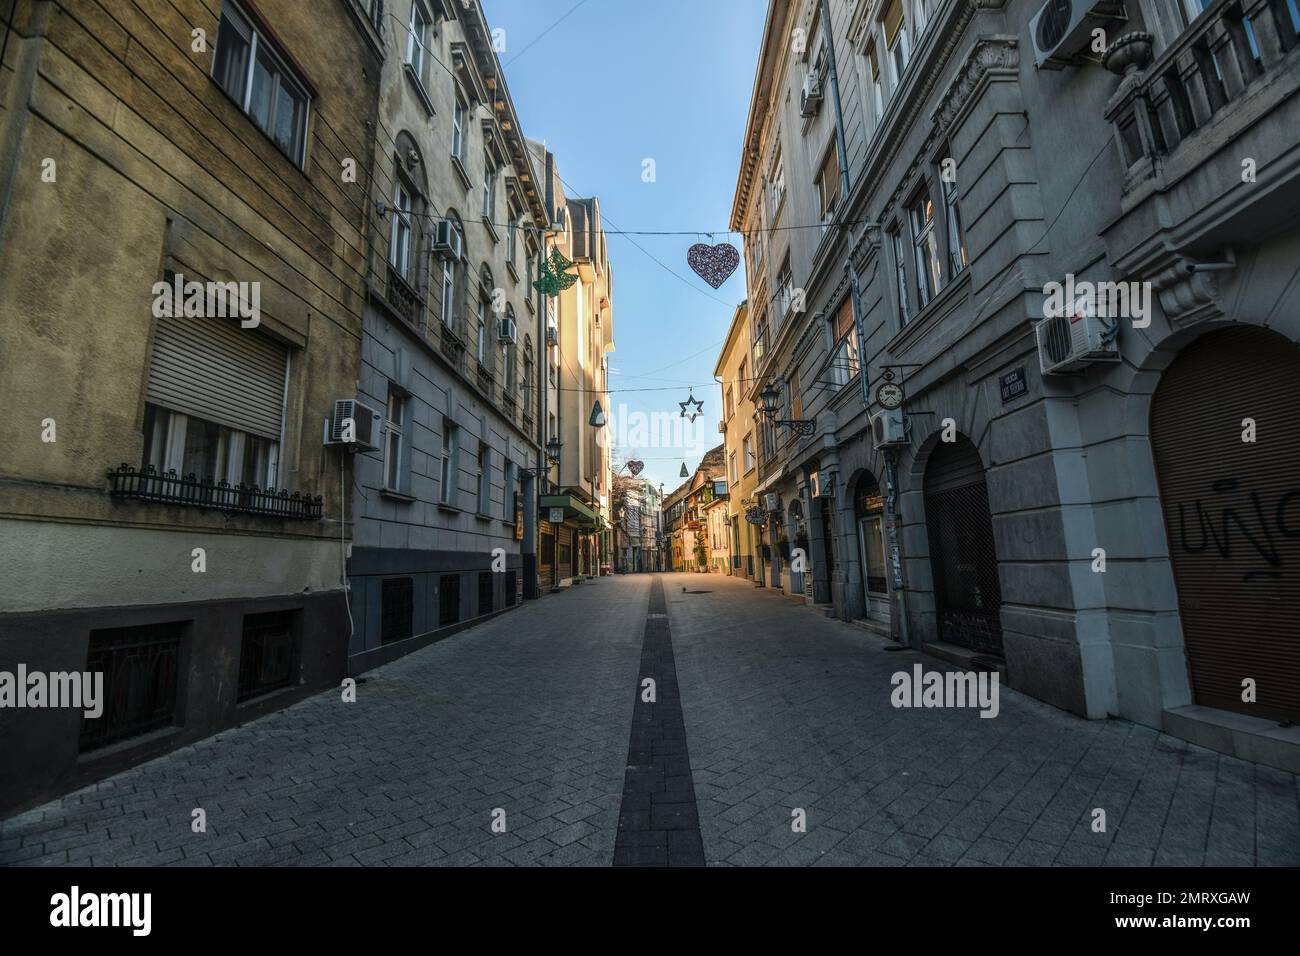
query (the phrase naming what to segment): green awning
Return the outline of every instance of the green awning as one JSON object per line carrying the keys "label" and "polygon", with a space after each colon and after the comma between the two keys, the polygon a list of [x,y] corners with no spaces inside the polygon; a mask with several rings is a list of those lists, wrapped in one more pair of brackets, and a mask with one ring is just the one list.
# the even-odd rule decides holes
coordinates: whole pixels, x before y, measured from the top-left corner
{"label": "green awning", "polygon": [[540,497],[540,507],[549,521],[549,509],[564,509],[565,521],[574,521],[584,528],[590,530],[596,529],[600,524],[600,519],[588,506],[573,496],[569,495],[551,495]]}

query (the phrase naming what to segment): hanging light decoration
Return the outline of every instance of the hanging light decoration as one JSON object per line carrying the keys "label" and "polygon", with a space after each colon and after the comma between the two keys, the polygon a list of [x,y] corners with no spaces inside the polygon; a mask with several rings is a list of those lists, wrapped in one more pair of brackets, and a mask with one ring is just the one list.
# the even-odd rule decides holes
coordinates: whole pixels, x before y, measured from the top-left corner
{"label": "hanging light decoration", "polygon": [[599,400],[595,400],[589,420],[589,425],[593,427],[603,427],[606,423],[606,419]]}
{"label": "hanging light decoration", "polygon": [[[692,423],[702,414],[703,402],[699,400],[694,399],[693,392],[688,393],[688,398],[686,401],[679,403],[681,410],[680,416],[688,418]],[[689,415],[687,411],[688,406],[693,406],[694,410]]]}
{"label": "hanging light decoration", "polygon": [[729,243],[721,243],[714,245],[698,243],[691,246],[688,252],[687,260],[690,267],[714,289],[718,289],[736,270],[740,259],[738,249]]}
{"label": "hanging light decoration", "polygon": [[686,464],[683,460],[680,472],[679,477],[685,478],[689,477],[689,475]]}

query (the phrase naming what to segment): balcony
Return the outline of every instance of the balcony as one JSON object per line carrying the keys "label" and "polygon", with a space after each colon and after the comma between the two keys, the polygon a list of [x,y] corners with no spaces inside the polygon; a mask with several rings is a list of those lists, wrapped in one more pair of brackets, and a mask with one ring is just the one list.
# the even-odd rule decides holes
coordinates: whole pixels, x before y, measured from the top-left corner
{"label": "balcony", "polygon": [[455,321],[450,325],[443,322],[440,327],[440,334],[438,342],[439,348],[456,369],[460,369],[462,359],[466,350],[465,340],[457,333],[455,326],[460,324]]}
{"label": "balcony", "polygon": [[1231,260],[1231,246],[1256,242],[1273,229],[1282,229],[1300,200],[1299,144],[1292,132],[1300,126],[1300,22],[1289,0],[1215,0],[1166,48],[1152,60],[1152,36],[1141,32],[1118,37],[1105,54],[1106,67],[1124,75],[1106,109],[1124,172],[1118,217],[1102,232],[1113,263],[1131,276],[1151,279],[1175,325],[1181,312],[1203,317],[1217,292],[1213,282],[1188,278],[1187,259]]}
{"label": "balcony", "polygon": [[108,471],[109,493],[112,498],[194,507],[234,514],[249,514],[288,520],[319,520],[322,516],[322,498],[249,486],[241,484],[231,485],[227,481],[216,482],[211,478],[199,479],[193,474],[181,478],[174,470],[159,475],[151,465],[142,470],[123,463],[117,469]]}
{"label": "balcony", "polygon": [[494,381],[494,375],[492,370],[488,367],[476,361],[475,363],[476,371],[475,379],[478,386],[483,392],[490,396],[492,392]]}
{"label": "balcony", "polygon": [[390,263],[387,269],[387,283],[385,293],[388,303],[404,320],[417,329],[422,327],[423,321],[424,301],[417,291],[404,279]]}

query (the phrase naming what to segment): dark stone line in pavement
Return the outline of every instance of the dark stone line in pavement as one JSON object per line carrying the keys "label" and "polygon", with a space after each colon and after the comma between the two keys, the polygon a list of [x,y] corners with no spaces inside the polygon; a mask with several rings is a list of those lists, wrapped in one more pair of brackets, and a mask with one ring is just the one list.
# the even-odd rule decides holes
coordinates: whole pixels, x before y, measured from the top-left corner
{"label": "dark stone line in pavement", "polygon": [[[615,866],[704,866],[705,860],[662,580],[655,577],[652,587],[642,649],[641,666],[637,681],[625,780],[613,861]],[[643,701],[643,682],[647,677],[655,681],[655,703]]]}

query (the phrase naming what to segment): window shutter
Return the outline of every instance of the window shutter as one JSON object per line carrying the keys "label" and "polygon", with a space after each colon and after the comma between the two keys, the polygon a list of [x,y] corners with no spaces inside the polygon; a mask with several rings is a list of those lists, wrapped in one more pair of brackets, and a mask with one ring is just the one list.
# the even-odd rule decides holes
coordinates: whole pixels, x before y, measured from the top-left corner
{"label": "window shutter", "polygon": [[836,319],[835,336],[837,342],[842,339],[853,329],[853,318],[852,297],[847,295],[837,313]]}
{"label": "window shutter", "polygon": [[900,0],[891,0],[883,16],[887,47],[892,47],[904,22],[904,14]]}
{"label": "window shutter", "polygon": [[217,318],[162,318],[157,321],[146,399],[162,407],[279,442],[288,360],[288,350],[260,333],[241,328],[237,321]]}

